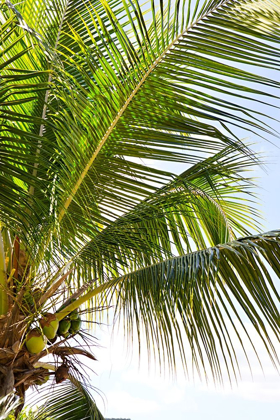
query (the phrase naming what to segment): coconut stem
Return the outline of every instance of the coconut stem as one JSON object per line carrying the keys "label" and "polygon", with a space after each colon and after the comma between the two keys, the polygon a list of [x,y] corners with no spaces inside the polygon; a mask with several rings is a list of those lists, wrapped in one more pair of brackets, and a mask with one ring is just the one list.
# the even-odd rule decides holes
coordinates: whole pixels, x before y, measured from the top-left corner
{"label": "coconut stem", "polygon": [[0,398],[2,398],[8,395],[13,391],[14,385],[14,376],[13,371],[11,368],[7,368],[3,366],[2,367],[0,371]]}
{"label": "coconut stem", "polygon": [[74,310],[80,307],[82,304],[91,299],[98,294],[106,290],[107,289],[112,287],[112,282],[108,282],[106,283],[101,285],[97,287],[93,290],[89,292],[85,295],[81,297],[67,306],[62,310],[56,313],[56,315],[59,321],[61,320]]}

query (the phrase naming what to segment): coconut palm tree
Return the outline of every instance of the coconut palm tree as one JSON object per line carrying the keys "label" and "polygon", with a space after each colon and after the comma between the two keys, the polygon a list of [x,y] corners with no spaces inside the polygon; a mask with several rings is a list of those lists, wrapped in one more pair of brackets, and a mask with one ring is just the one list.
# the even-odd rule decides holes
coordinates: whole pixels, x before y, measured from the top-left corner
{"label": "coconut palm tree", "polygon": [[[84,404],[87,418],[103,418],[89,395],[82,374],[82,356],[95,360],[89,346],[96,344],[86,330],[87,322],[100,322],[103,313],[109,312],[124,325],[124,334],[135,339],[161,365],[174,370],[179,356],[185,370],[195,369],[202,376],[212,376],[215,381],[238,378],[235,336],[247,354],[239,332],[242,327],[254,348],[243,317],[254,327],[276,367],[280,363],[272,340],[279,339],[278,293],[272,271],[280,278],[280,230],[261,234],[259,216],[254,203],[254,183],[247,171],[262,162],[240,138],[245,129],[252,137],[276,135],[271,126],[271,110],[276,106],[278,79],[264,75],[265,71],[278,72],[280,67],[280,4],[278,0],[176,0],[140,2],[136,0],[25,0],[21,2],[0,0],[1,61],[0,232],[0,395],[4,409],[10,394],[19,396],[16,418],[22,409],[27,389],[36,389],[45,381],[53,387],[52,410],[48,404],[39,410],[38,418],[55,418],[62,410],[66,419],[74,404]],[[191,361],[186,357],[188,345],[192,355]]]}

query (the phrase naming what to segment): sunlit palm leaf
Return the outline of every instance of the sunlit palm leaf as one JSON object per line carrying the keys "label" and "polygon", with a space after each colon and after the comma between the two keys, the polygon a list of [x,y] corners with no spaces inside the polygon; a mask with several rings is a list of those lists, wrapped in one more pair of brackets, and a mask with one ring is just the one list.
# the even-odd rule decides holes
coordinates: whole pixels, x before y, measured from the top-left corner
{"label": "sunlit palm leaf", "polygon": [[[149,28],[145,26],[138,6],[124,6],[133,31],[133,21],[143,32],[139,41],[131,39],[137,46],[138,56],[131,54],[129,59],[130,44],[123,43],[123,29],[114,12],[119,6],[109,2],[97,9],[91,3],[86,3],[87,19],[80,28],[68,24],[70,29],[64,33],[57,47],[65,64],[65,68],[75,87],[76,93],[69,99],[76,104],[70,106],[68,93],[60,96],[64,109],[59,116],[58,142],[64,167],[60,175],[60,191],[57,202],[57,209],[61,232],[78,224],[83,214],[84,230],[88,230],[86,220],[99,221],[105,225],[133,207],[142,199],[147,199],[152,192],[170,177],[169,173],[156,171],[151,167],[135,165],[130,160],[142,158],[190,163],[198,162],[202,153],[214,153],[228,143],[240,148],[240,142],[224,128],[245,127],[254,132],[269,131],[261,115],[253,114],[257,94],[262,101],[263,91],[248,87],[248,83],[278,87],[278,82],[246,71],[233,65],[242,62],[230,36],[221,36],[227,29],[223,19],[230,14],[235,22],[239,19],[238,36],[243,37],[245,51],[253,51],[242,60],[249,65],[279,67],[279,54],[268,44],[264,45],[267,35],[254,29],[256,40],[248,41],[247,33],[250,29],[251,21],[243,10],[242,18],[237,4],[224,2],[210,2],[205,6],[197,5],[197,13],[179,25],[175,24],[182,15],[182,8],[177,10],[178,17],[172,15],[173,11],[160,13],[155,18],[155,23]],[[220,18],[218,27],[220,48],[227,52],[227,59],[217,63],[216,39],[211,39],[212,51],[208,41],[210,27],[217,28],[217,14]],[[114,24],[106,52],[98,40],[109,36],[102,22],[103,14]],[[118,63],[120,59],[125,73],[117,71],[112,61],[107,60],[109,53]],[[277,33],[272,33],[270,41],[278,42]],[[143,45],[144,34],[149,32],[149,40]],[[116,56],[123,50],[122,60]],[[278,25],[276,12],[272,17]],[[188,13],[185,2],[185,20]],[[241,98],[244,105],[236,104]],[[258,54],[253,53],[257,44]],[[155,176],[153,183],[151,176]]]}
{"label": "sunlit palm leaf", "polygon": [[[44,180],[47,168],[46,162],[51,155],[45,144],[42,148],[41,159],[35,153],[39,138],[39,128],[42,121],[37,109],[45,94],[47,88],[48,72],[41,63],[47,63],[40,46],[40,39],[34,34],[20,28],[22,23],[15,11],[10,9],[2,2],[0,11],[2,20],[1,30],[1,96],[0,100],[1,118],[1,141],[0,152],[1,170],[0,174],[1,192],[1,217],[8,225],[19,228],[23,224],[27,229],[27,221],[34,223],[44,208],[45,203],[39,199],[44,187]],[[28,187],[37,185],[37,200],[33,200],[28,194]],[[39,188],[37,179],[31,175],[35,164],[38,165],[38,175],[42,180]]]}
{"label": "sunlit palm leaf", "polygon": [[244,203],[242,196],[240,201],[236,198],[232,201],[233,197],[239,194],[250,193],[252,185],[250,179],[241,177],[241,173],[251,161],[245,158],[238,160],[228,147],[224,151],[200,163],[186,171],[165,187],[159,190],[148,199],[137,206],[130,212],[99,232],[82,250],[78,249],[77,262],[77,273],[80,267],[83,271],[83,261],[94,269],[93,277],[101,280],[119,272],[135,269],[169,257],[174,253],[184,254],[194,249],[199,249],[225,242],[235,238],[237,233],[242,234],[248,234],[246,227],[254,216],[254,210]]}
{"label": "sunlit palm leaf", "polygon": [[34,420],[54,420],[58,419],[63,420],[104,420],[104,418],[98,409],[91,395],[82,384],[75,381],[76,385],[68,383],[52,391],[50,399],[48,391],[48,398],[44,405],[42,406],[34,416]]}
{"label": "sunlit palm leaf", "polygon": [[[274,339],[279,340],[279,311],[276,304],[280,299],[272,278],[264,262],[268,263],[279,278],[280,272],[280,231],[273,231],[265,234],[246,237],[210,248],[167,260],[133,272],[104,284],[100,289],[101,297],[105,295],[107,301],[110,295],[115,306],[115,315],[123,322],[128,334],[135,330],[139,335],[139,347],[141,347],[145,336],[145,344],[159,361],[174,367],[176,363],[175,347],[180,352],[182,360],[187,370],[192,366],[205,375],[210,369],[215,380],[222,380],[222,364],[226,367],[229,376],[238,374],[238,360],[236,356],[237,348],[241,345],[246,355],[248,349],[241,337],[241,329],[246,332],[248,340],[254,345],[248,332],[248,321],[263,341],[274,365],[279,365],[279,359],[273,343]],[[189,343],[189,349],[186,349],[186,338]],[[191,351],[191,362],[187,357]]]}

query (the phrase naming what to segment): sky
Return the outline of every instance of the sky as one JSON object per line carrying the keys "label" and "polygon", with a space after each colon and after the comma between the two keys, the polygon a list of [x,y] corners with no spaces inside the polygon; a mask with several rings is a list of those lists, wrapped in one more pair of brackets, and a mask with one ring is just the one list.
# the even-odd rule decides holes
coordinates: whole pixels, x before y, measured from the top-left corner
{"label": "sky", "polygon": [[[148,369],[147,360],[143,356],[140,367],[136,356],[127,355],[121,336],[115,337],[113,343],[104,330],[101,341],[103,348],[96,349],[95,353],[99,360],[93,368],[97,375],[92,377],[92,383],[103,392],[104,401],[99,397],[95,397],[98,404],[106,417],[114,417],[129,418],[133,420],[167,420],[172,419],[183,420],[189,417],[196,420],[213,419],[224,419],[231,420],[251,418],[258,420],[266,418],[274,419],[278,418],[280,406],[279,376],[272,366],[256,337],[253,339],[258,345],[265,375],[252,352],[249,352],[254,379],[252,379],[248,366],[240,351],[239,358],[242,377],[238,385],[231,386],[226,379],[223,386],[216,386],[212,383],[207,383],[192,378],[188,379],[183,375],[182,370],[178,369],[177,379],[173,380]],[[252,330],[252,336],[256,334]]]}

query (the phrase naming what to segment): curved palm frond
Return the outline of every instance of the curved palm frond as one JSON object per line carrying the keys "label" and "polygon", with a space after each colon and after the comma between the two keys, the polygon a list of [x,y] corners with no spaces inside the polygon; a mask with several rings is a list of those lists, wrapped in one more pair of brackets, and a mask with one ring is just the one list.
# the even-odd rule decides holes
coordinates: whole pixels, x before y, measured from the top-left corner
{"label": "curved palm frond", "polygon": [[[209,369],[215,381],[222,381],[224,366],[230,379],[233,374],[237,380],[238,372],[237,348],[241,346],[246,356],[248,348],[242,339],[241,329],[245,332],[250,344],[255,348],[246,327],[247,322],[254,327],[261,339],[275,367],[279,366],[279,358],[273,340],[279,340],[279,310],[276,305],[280,298],[267,266],[270,265],[275,274],[280,278],[280,230],[263,234],[245,237],[186,255],[169,259],[132,272],[103,284],[85,295],[58,313],[60,318],[94,297],[98,306],[105,303],[115,304],[115,316],[120,319],[129,336],[135,331],[138,335],[139,351],[142,347],[143,340],[148,349],[162,365],[167,364],[174,370],[176,363],[176,346],[180,354],[185,369],[189,371],[191,365],[201,374],[207,375]],[[190,346],[186,350],[186,338]],[[191,361],[187,358],[191,352]]]}
{"label": "curved palm frond", "polygon": [[[168,363],[175,364],[174,353],[175,340],[178,340],[181,356],[185,363],[185,347],[182,332],[187,336],[192,354],[192,362],[197,369],[205,374],[207,363],[215,380],[222,380],[221,361],[222,359],[228,372],[232,369],[235,375],[237,363],[234,339],[234,333],[239,342],[243,346],[238,325],[246,331],[246,321],[253,325],[261,338],[274,364],[279,365],[279,360],[276,349],[273,344],[272,335],[279,341],[279,311],[276,305],[280,298],[267,267],[263,264],[263,260],[272,266],[275,273],[279,276],[280,244],[279,239],[280,231],[260,235],[247,237],[188,255],[176,258],[127,275],[116,288],[117,296],[116,316],[122,309],[128,332],[135,324],[135,330],[140,331],[139,317],[145,326],[144,330],[147,335],[147,341],[152,348],[156,349],[158,344],[167,350],[161,353],[166,355]],[[245,320],[238,310],[246,315]],[[153,310],[157,316],[150,316]]]}
{"label": "curved palm frond", "polygon": [[[254,207],[253,180],[243,175],[252,164],[249,158],[241,157],[232,147],[227,147],[221,152],[193,166],[156,192],[129,212],[110,224],[99,229],[85,245],[81,246],[83,239],[82,219],[79,224],[80,229],[75,238],[69,238],[69,244],[66,238],[60,246],[60,251],[66,256],[70,247],[72,251],[68,261],[63,261],[63,267],[72,266],[72,275],[67,275],[63,281],[75,290],[75,285],[97,278],[99,284],[111,277],[115,277],[134,270],[163,260],[178,254],[182,254],[235,239],[237,234],[245,235],[249,234],[248,228],[258,229],[258,214]],[[53,279],[46,279],[42,277],[42,285],[52,296]],[[53,258],[53,262],[62,270],[61,261]],[[58,279],[58,287],[62,283]]]}
{"label": "curved palm frond", "polygon": [[[59,156],[52,166],[58,177],[53,185],[55,190],[55,208],[53,212],[59,223],[59,236],[75,236],[75,231],[83,231],[85,236],[94,236],[100,226],[106,226],[155,192],[157,188],[170,181],[171,174],[133,161],[141,158],[172,162],[197,163],[204,153],[212,154],[223,149],[225,144],[230,144],[242,153],[251,154],[233,134],[236,129],[245,128],[254,133],[270,133],[265,116],[258,113],[255,106],[257,100],[264,103],[262,85],[279,88],[279,83],[260,75],[255,75],[243,69],[243,64],[279,69],[279,55],[271,43],[279,42],[277,32],[273,30],[268,41],[268,27],[265,32],[251,27],[251,12],[242,11],[241,17],[239,5],[232,1],[208,2],[207,7],[197,4],[197,12],[192,16],[184,2],[185,14],[180,5],[179,9],[155,13],[152,26],[144,25],[141,7],[124,4],[125,13],[118,3],[100,2],[96,8],[94,3],[87,2],[84,8],[85,20],[77,8],[65,23],[68,28],[61,31],[57,49],[63,63],[70,85],[61,90],[58,83],[52,94],[60,105],[59,110],[51,109],[50,119],[56,127],[56,139],[59,149]],[[242,58],[224,22],[229,14],[236,26],[234,35],[243,39],[242,48],[248,53]],[[118,18],[118,13],[126,14],[131,26],[132,39],[125,35],[123,25]],[[209,31],[218,33],[220,49],[228,54],[218,63],[221,53],[217,52],[217,37],[209,35]],[[111,22],[110,34],[106,28],[106,19]],[[277,25],[278,17],[276,11],[272,17]],[[247,36],[255,36],[254,43]],[[266,95],[276,101],[274,95]],[[143,34],[137,38],[135,32]]]}
{"label": "curved palm frond", "polygon": [[[249,226],[254,216],[255,210],[243,202],[244,197],[237,198],[238,194],[251,194],[252,181],[243,177],[241,173],[251,161],[246,158],[237,159],[236,153],[231,153],[232,149],[228,147],[221,152],[192,167],[177,177],[171,182],[134,208],[131,212],[121,217],[102,230],[82,249],[78,249],[77,258],[73,256],[73,261],[77,260],[78,267],[83,267],[83,260],[94,269],[93,278],[99,277],[99,281],[122,272],[145,266],[171,256],[175,253],[183,254],[194,249],[199,249],[225,242],[235,238],[237,233],[245,235],[249,233],[245,225]],[[105,272],[102,276],[102,267]],[[76,272],[80,271],[77,266]]]}
{"label": "curved palm frond", "polygon": [[90,394],[82,384],[76,380],[72,380],[75,383],[69,382],[52,391],[51,396],[48,391],[47,399],[43,405],[34,414],[34,420],[54,420],[58,419],[63,420],[104,420],[104,418],[95,403],[95,402]]}
{"label": "curved palm frond", "polygon": [[[28,230],[38,248],[41,239],[44,248],[55,237],[54,230],[61,237],[75,236],[78,231],[90,237],[125,213],[172,179],[171,173],[135,163],[130,159],[148,158],[193,164],[201,160],[201,154],[222,150],[225,144],[231,144],[243,153],[250,153],[232,133],[234,126],[244,126],[248,129],[269,131],[268,126],[259,122],[259,115],[253,114],[256,95],[263,96],[263,91],[247,87],[248,82],[278,87],[278,82],[233,67],[231,63],[242,61],[229,36],[221,37],[230,65],[223,61],[219,64],[212,58],[217,56],[216,40],[211,38],[213,52],[208,44],[209,27],[217,28],[216,15],[220,15],[219,30],[227,33],[222,18],[230,14],[234,22],[241,19],[238,4],[229,1],[209,2],[204,6],[197,1],[193,15],[191,6],[181,1],[173,11],[170,1],[166,10],[155,10],[155,3],[151,1],[152,21],[149,27],[144,21],[145,7],[124,2],[64,2],[36,2],[37,13],[35,29],[47,34],[47,27],[51,26],[49,45],[55,47],[63,65],[63,71],[58,61],[49,62],[55,73],[51,76],[52,88],[40,103],[40,117],[48,115],[44,138],[27,140],[34,151],[29,172],[36,174],[32,188],[41,206],[34,211],[37,218],[46,220],[39,230],[36,217],[32,217],[33,229]],[[251,14],[256,2],[252,2],[250,13],[243,9],[242,20],[235,32],[245,39],[242,47],[252,51],[245,61],[250,65],[279,67],[278,54],[268,42],[267,30],[263,32],[254,29],[255,40],[254,45],[248,40],[247,31],[251,30]],[[20,5],[22,16],[30,24],[34,24],[31,0]],[[235,104],[239,99],[246,100],[253,99],[247,107]],[[278,42],[277,33],[273,30],[269,42]],[[38,145],[46,154],[36,152]],[[19,181],[27,181],[24,172]],[[273,18],[277,24],[278,15],[275,11]],[[14,158],[15,152],[9,150],[10,158]]]}

